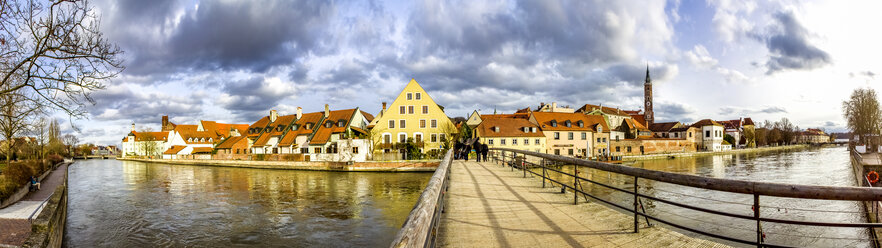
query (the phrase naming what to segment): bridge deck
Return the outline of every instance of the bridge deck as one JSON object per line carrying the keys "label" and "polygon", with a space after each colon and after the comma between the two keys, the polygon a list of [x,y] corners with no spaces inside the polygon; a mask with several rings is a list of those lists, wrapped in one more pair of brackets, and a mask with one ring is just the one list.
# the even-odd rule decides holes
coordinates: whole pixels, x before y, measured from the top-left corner
{"label": "bridge deck", "polygon": [[633,233],[633,216],[622,213],[596,203],[587,203],[573,204],[573,196],[569,193],[565,195],[559,193],[559,188],[542,188],[540,179],[534,178],[523,178],[522,172],[513,172],[509,169],[493,163],[485,163],[454,161],[451,170],[447,207],[441,221],[439,245],[457,247],[655,247],[663,246],[678,247],[725,247],[725,245],[706,240],[689,237],[671,230],[658,226],[647,228],[641,218],[641,229],[639,233]]}

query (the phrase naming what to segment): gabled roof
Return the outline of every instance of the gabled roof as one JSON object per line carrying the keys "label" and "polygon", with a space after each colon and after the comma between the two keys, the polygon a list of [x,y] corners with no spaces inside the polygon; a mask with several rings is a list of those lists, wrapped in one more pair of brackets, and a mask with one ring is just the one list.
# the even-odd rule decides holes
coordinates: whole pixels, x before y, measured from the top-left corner
{"label": "gabled roof", "polygon": [[[281,139],[278,146],[288,146],[292,145],[295,141],[297,136],[304,135],[311,135],[317,128],[321,123],[319,123],[323,117],[323,112],[315,112],[311,113],[304,113],[299,120],[298,120],[293,124],[298,126],[298,130],[291,130],[286,133]],[[312,123],[314,126],[310,129],[306,129],[306,123]]]}
{"label": "gabled roof", "polygon": [[748,118],[744,118],[742,125],[755,125],[751,118],[747,117]]}
{"label": "gabled roof", "polygon": [[[317,129],[310,141],[310,144],[323,144],[328,142],[332,134],[345,132],[350,124],[352,118],[355,113],[356,109],[349,109],[343,110],[330,111],[328,117],[323,120],[320,126],[317,126]],[[325,124],[331,122],[331,127],[329,128],[325,126]],[[342,120],[343,122],[342,126],[338,125],[338,122]]]}
{"label": "gabled roof", "polygon": [[[525,114],[520,115],[481,115],[482,121],[476,128],[479,137],[545,137],[537,125],[530,122]],[[529,128],[536,128],[536,133],[530,132]],[[499,132],[494,131],[498,126]],[[528,128],[527,132],[524,131],[524,127]]]}
{"label": "gabled roof", "polygon": [[679,122],[663,122],[661,123],[654,123],[649,126],[650,131],[657,132],[669,132],[674,128],[680,124]]}
{"label": "gabled roof", "polygon": [[633,119],[623,119],[623,126],[627,126],[629,129],[634,130],[650,130],[644,126],[644,125]]}
{"label": "gabled roof", "polygon": [[[629,114],[630,117],[631,115],[631,119],[647,128],[649,128],[646,126],[648,126],[646,121],[644,115],[638,114]],[[626,112],[628,112],[627,110]]]}
{"label": "gabled roof", "polygon": [[372,122],[375,117],[369,113],[360,110],[361,114],[363,115],[365,119],[368,123]]}
{"label": "gabled roof", "polygon": [[192,154],[197,154],[212,153],[213,151],[214,150],[210,147],[194,147],[191,153]]}
{"label": "gabled roof", "polygon": [[588,113],[597,110],[601,110],[602,113],[606,114],[624,116],[629,116],[628,112],[633,112],[635,111],[622,110],[617,108],[607,107],[603,107],[596,105],[589,104],[585,104],[580,108],[576,111],[579,112]]}
{"label": "gabled roof", "polygon": [[252,133],[247,131],[256,128],[262,128],[266,127],[268,123],[269,124],[269,116],[265,116],[263,117],[257,121],[251,124],[246,131],[246,136],[251,138],[259,136],[262,132]]}
{"label": "gabled roof", "polygon": [[245,140],[245,136],[235,136],[228,138],[223,141],[216,146],[216,149],[230,149],[236,144],[241,141]]}
{"label": "gabled roof", "polygon": [[[532,112],[531,114],[543,131],[598,131],[595,124],[599,124],[603,128],[603,132],[608,132],[609,128],[602,116],[596,115],[586,115],[582,113],[566,113],[544,112]],[[571,127],[567,127],[565,124],[568,119],[571,123]],[[583,121],[583,127],[579,127],[578,121]],[[552,126],[552,121],[556,121],[557,123],[556,127]]]}
{"label": "gabled roof", "polygon": [[[155,141],[167,141],[168,135],[169,132],[140,132],[134,131],[129,134],[129,135],[133,135],[135,137],[135,141],[146,141],[150,140]],[[126,136],[126,138],[124,138],[124,142],[128,141]]]}
{"label": "gabled roof", "polygon": [[164,152],[162,153],[165,154],[172,155],[176,154],[188,146],[174,145]]}
{"label": "gabled roof", "polygon": [[717,122],[710,119],[703,119],[689,126],[693,127],[697,127],[700,128],[700,127],[712,125],[717,126],[723,126],[723,125]]}

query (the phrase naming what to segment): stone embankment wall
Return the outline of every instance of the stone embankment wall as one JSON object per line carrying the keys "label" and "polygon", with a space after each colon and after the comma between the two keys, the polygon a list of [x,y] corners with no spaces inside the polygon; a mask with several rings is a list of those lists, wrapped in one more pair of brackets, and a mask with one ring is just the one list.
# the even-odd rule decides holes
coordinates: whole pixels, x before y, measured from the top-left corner
{"label": "stone embankment wall", "polygon": [[54,248],[61,247],[64,234],[64,229],[66,221],[67,211],[68,192],[67,171],[65,171],[64,180],[63,184],[57,187],[55,191],[49,199],[40,214],[32,221],[32,232],[22,247],[50,247]]}
{"label": "stone embankment wall", "polygon": [[664,159],[682,157],[703,156],[712,155],[733,154],[746,153],[757,152],[776,151],[783,150],[798,149],[808,147],[808,145],[801,144],[797,145],[780,146],[770,147],[753,148],[739,149],[735,149],[726,151],[714,152],[691,152],[681,153],[659,154],[650,155],[632,156],[624,156],[622,160],[626,161],[648,160],[657,159]]}
{"label": "stone embankment wall", "polygon": [[307,162],[277,161],[249,161],[227,160],[194,160],[148,159],[118,158],[118,160],[188,165],[209,166],[237,167],[246,168],[277,169],[305,170],[328,171],[360,171],[383,172],[433,172],[441,161],[398,161],[356,162],[351,164],[343,162],[323,162],[319,161]]}
{"label": "stone embankment wall", "polygon": [[[21,199],[26,196],[29,190],[30,183],[27,183],[19,189],[16,193],[5,199],[0,200],[0,209],[4,208],[17,202]],[[50,174],[56,166],[51,168],[45,172],[41,175],[37,177],[38,181],[43,181],[44,178]]]}

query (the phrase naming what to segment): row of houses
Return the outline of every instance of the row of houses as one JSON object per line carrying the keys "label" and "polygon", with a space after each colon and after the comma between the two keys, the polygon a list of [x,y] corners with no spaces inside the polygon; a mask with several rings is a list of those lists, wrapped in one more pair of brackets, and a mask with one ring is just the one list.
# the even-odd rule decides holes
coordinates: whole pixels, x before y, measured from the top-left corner
{"label": "row of houses", "polygon": [[[577,109],[550,103],[541,103],[538,107],[521,109],[511,114],[482,114],[476,110],[464,121],[456,123],[445,114],[443,106],[437,104],[415,80],[411,80],[390,104],[383,101],[381,111],[375,116],[358,108],[332,110],[327,103],[322,111],[304,113],[299,106],[293,114],[281,115],[275,110],[250,124],[230,124],[202,120],[194,125],[180,125],[170,122],[167,116],[162,116],[160,132],[137,132],[133,123],[131,132],[122,139],[122,156],[151,156],[169,159],[281,160],[358,162],[369,160],[387,160],[412,159],[415,154],[438,154],[451,145],[454,137],[461,137],[459,131],[466,124],[478,141],[491,147],[503,147],[583,158],[594,158],[604,156],[632,155],[704,151],[721,151],[744,146],[752,142],[743,134],[754,131],[754,122],[749,118],[721,121],[706,119],[689,124],[678,122],[653,123],[651,84],[647,70],[645,110],[627,110],[601,105],[585,104]],[[732,143],[723,139],[727,134],[735,138]]]}

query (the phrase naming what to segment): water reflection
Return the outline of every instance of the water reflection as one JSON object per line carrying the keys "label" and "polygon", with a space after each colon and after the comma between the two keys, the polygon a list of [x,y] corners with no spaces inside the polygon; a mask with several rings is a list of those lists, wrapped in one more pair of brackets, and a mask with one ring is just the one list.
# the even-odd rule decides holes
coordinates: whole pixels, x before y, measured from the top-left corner
{"label": "water reflection", "polygon": [[153,164],[107,160],[90,160],[76,162],[70,169],[70,200],[65,245],[71,247],[155,247],[205,246],[222,247],[242,245],[279,246],[387,246],[394,237],[431,175],[427,173],[357,173],[290,171]]}
{"label": "water reflection", "polygon": [[[855,186],[847,150],[843,147],[813,148],[795,151],[772,152],[642,161],[628,165],[648,169],[720,178],[798,184],[838,186]],[[866,222],[862,209],[858,202],[795,199],[772,197],[761,197],[761,216],[772,218],[827,222]],[[867,230],[862,228],[815,227],[762,223],[767,242],[780,245],[824,247],[871,247]],[[743,215],[752,215],[753,196],[689,188],[640,179],[640,192],[681,203]],[[712,215],[671,206],[664,203],[642,200],[647,212],[674,222],[707,231],[750,240],[756,237],[756,222]],[[633,178],[581,167],[579,171],[581,176],[624,189],[633,190]],[[583,183],[584,190],[624,206],[631,206],[634,196],[587,183]],[[572,178],[561,179],[558,174],[551,175],[572,185]],[[562,170],[572,174],[574,168],[565,165]]]}

